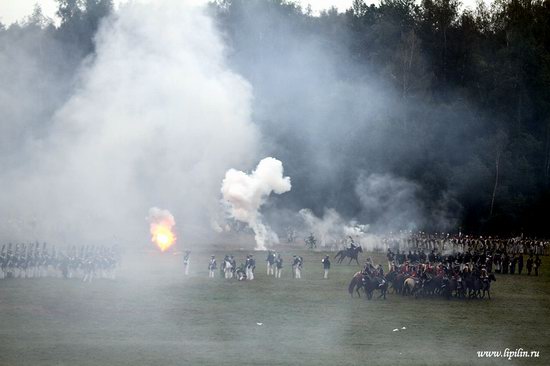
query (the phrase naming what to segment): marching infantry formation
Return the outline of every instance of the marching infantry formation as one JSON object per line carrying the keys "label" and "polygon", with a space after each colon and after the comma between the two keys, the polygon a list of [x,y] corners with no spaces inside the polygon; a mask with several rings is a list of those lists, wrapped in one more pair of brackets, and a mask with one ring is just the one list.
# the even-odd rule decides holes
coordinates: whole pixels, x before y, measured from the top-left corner
{"label": "marching infantry formation", "polygon": [[4,279],[11,278],[32,278],[49,277],[78,278],[85,282],[90,282],[95,278],[101,278],[114,279],[119,256],[118,252],[115,247],[95,246],[69,247],[67,251],[57,251],[55,245],[48,249],[46,243],[42,244],[30,244],[4,245],[0,253],[0,278]]}

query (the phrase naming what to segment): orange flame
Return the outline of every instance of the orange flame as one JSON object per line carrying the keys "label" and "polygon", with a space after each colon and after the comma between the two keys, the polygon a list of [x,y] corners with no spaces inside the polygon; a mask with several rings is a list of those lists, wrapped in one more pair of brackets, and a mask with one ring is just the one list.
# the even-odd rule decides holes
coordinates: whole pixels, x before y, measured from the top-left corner
{"label": "orange flame", "polygon": [[150,228],[152,236],[152,240],[159,248],[163,252],[170,248],[175,242],[176,238],[174,234],[171,230],[171,227],[164,225],[160,223],[152,223]]}

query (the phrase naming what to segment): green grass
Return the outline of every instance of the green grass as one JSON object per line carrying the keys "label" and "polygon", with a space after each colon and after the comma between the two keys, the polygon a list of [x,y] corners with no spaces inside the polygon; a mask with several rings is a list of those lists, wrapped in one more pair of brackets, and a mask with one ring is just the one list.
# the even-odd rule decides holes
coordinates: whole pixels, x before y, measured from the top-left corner
{"label": "green grass", "polygon": [[[285,272],[282,279],[266,278],[264,253],[257,253],[257,280],[241,282],[207,278],[208,253],[192,253],[191,276],[186,278],[180,273],[182,258],[168,255],[146,254],[138,258],[125,258],[116,281],[100,280],[90,283],[59,279],[16,279],[0,281],[0,365],[221,365],[355,365],[359,364],[418,365],[511,364],[550,365],[550,260],[544,257],[542,277],[498,276],[492,288],[494,298],[474,301],[406,298],[390,294],[387,300],[350,299],[346,288],[357,266],[333,265],[329,280],[322,280],[321,252],[301,252],[306,260],[303,280],[292,280],[289,263],[292,252],[285,252]],[[513,349],[540,350],[540,359],[477,359],[476,351]],[[241,260],[247,253],[232,251]],[[374,256],[376,262],[382,262],[383,256]],[[408,329],[398,332],[391,331],[404,326]],[[218,261],[225,253],[217,252]]]}

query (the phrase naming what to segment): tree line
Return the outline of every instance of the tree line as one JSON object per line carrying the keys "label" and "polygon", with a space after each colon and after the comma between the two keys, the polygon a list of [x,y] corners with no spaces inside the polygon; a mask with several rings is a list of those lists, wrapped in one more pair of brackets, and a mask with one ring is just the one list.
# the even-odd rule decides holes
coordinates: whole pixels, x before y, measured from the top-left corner
{"label": "tree line", "polygon": [[[450,220],[426,220],[418,223],[419,229],[446,230],[461,227],[463,231],[486,233],[523,232],[535,235],[550,235],[546,215],[550,197],[550,1],[533,0],[497,0],[490,7],[481,2],[473,9],[464,9],[458,0],[384,0],[373,6],[357,0],[344,12],[328,9],[317,15],[293,2],[280,0],[218,0],[208,7],[228,45],[227,53],[231,66],[249,80],[254,89],[254,120],[267,138],[266,151],[281,157],[294,184],[293,191],[276,204],[294,208],[307,207],[320,214],[324,208],[333,207],[346,216],[369,222],[380,212],[365,207],[365,203],[358,199],[358,187],[374,173],[405,179],[423,215],[446,217]],[[4,118],[8,123],[28,123],[33,134],[43,133],[46,122],[71,92],[78,69],[94,57],[94,38],[102,19],[114,11],[112,0],[58,0],[58,25],[45,17],[39,7],[23,21],[8,27],[0,24],[0,56],[4,71],[0,70],[4,93],[17,95],[21,83],[29,83],[29,99],[34,113],[22,113],[5,97],[0,97]],[[13,83],[18,65],[10,64],[9,59],[21,54],[33,62],[30,79]],[[2,142],[3,162],[8,164],[13,137],[4,123]],[[56,84],[55,93],[49,93],[49,84]],[[397,197],[401,191],[382,191]],[[45,77],[40,70],[49,70]]]}

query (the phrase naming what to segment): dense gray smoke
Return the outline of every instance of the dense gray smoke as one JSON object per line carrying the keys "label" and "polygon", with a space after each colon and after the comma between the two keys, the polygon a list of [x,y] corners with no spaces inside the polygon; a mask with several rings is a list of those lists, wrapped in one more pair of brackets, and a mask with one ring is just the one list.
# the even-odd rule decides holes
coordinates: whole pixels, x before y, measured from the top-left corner
{"label": "dense gray smoke", "polygon": [[[449,140],[448,135],[465,134],[466,124],[440,132],[424,130],[435,125],[408,124],[408,116],[439,115],[446,128],[462,115],[432,108],[426,101],[406,97],[386,81],[390,75],[375,73],[369,65],[354,63],[356,58],[349,48],[350,31],[338,23],[343,19],[330,14],[317,23],[315,19],[308,22],[298,16],[289,15],[290,10],[259,1],[237,2],[232,7],[220,11],[220,18],[229,31],[228,41],[232,45],[231,64],[250,81],[254,89],[254,119],[260,126],[263,136],[269,136],[268,152],[281,158],[293,182],[293,190],[279,200],[272,209],[285,209],[296,212],[305,208],[322,222],[327,212],[342,217],[342,223],[336,231],[342,232],[350,220],[369,227],[372,232],[411,230],[428,227],[440,230],[452,229],[462,210],[455,196],[465,188],[455,186],[462,181],[449,176],[447,185],[424,190],[417,180],[430,181],[433,167],[423,166],[423,160],[430,154],[460,155],[459,139]],[[430,151],[433,136],[439,134],[447,143],[438,145],[440,150]],[[279,231],[291,224],[273,214],[280,222]],[[309,224],[302,224],[299,230],[307,232]],[[480,177],[470,177],[473,185]],[[323,236],[332,237],[325,229]],[[326,27],[333,21],[334,27]]]}
{"label": "dense gray smoke", "polygon": [[[60,243],[82,244],[104,242],[148,243],[150,237],[142,216],[152,205],[167,207],[182,224],[183,232],[177,235],[183,245],[197,239],[205,240],[211,233],[210,218],[219,214],[219,184],[226,170],[233,166],[248,166],[257,152],[258,133],[251,121],[251,86],[226,66],[224,45],[210,18],[200,9],[175,0],[144,3],[131,3],[121,7],[117,13],[105,21],[96,37],[96,55],[83,66],[74,92],[49,122],[42,123],[49,128],[39,136],[26,136],[25,151],[21,159],[4,170],[0,184],[3,192],[0,212],[6,223],[1,234],[8,240],[45,240]],[[26,134],[27,125],[12,123],[2,128],[20,128],[11,135]],[[27,225],[33,230],[20,230],[17,225]],[[24,103],[31,98],[22,98],[11,103]]]}
{"label": "dense gray smoke", "polygon": [[302,230],[306,231],[301,234],[305,237],[306,234],[313,235],[317,242],[317,246],[335,249],[348,244],[348,239],[361,244],[366,239],[368,232],[368,225],[360,224],[354,220],[346,221],[333,209],[326,209],[322,217],[317,217],[310,209],[302,209],[298,212],[303,222]]}
{"label": "dense gray smoke", "polygon": [[[408,100],[366,65],[355,64],[345,40],[349,38],[346,29],[335,27],[333,34],[316,32],[315,19],[285,15],[285,7],[262,1],[236,2],[231,13],[221,5],[214,16],[202,8],[169,1],[130,3],[105,20],[95,38],[95,51],[79,67],[55,64],[50,54],[29,63],[32,48],[40,46],[41,39],[24,39],[21,55],[12,50],[8,61],[0,57],[0,65],[7,64],[12,74],[1,76],[15,86],[0,97],[1,106],[8,105],[6,122],[1,125],[9,147],[1,159],[6,162],[0,186],[6,194],[2,196],[3,237],[7,240],[46,240],[60,243],[110,241],[147,244],[149,235],[141,219],[150,206],[166,207],[178,219],[178,245],[220,241],[232,231],[219,200],[222,194],[229,205],[229,217],[252,227],[259,250],[278,241],[278,236],[290,227],[302,233],[316,232],[324,246],[331,246],[350,236],[365,241],[365,234],[432,227],[443,230],[452,229],[461,210],[456,197],[464,188],[461,181],[475,186],[477,179],[449,177],[449,183],[427,191],[416,180],[430,181],[430,170],[423,167],[424,145],[431,146],[424,125],[408,125],[408,115],[439,114],[451,121],[461,115],[448,116],[416,100]],[[229,168],[249,169],[264,154],[280,157],[293,181],[293,190],[264,206],[265,199],[271,191],[281,193],[291,190],[280,170],[279,185],[260,190],[255,176],[233,170],[229,172],[220,195],[220,183]],[[442,153],[453,156],[461,153],[452,142]],[[75,75],[59,75],[62,68],[79,70]],[[21,58],[20,80],[13,71]],[[40,100],[44,104],[29,105],[28,100]],[[40,69],[56,71],[50,75]]]}

